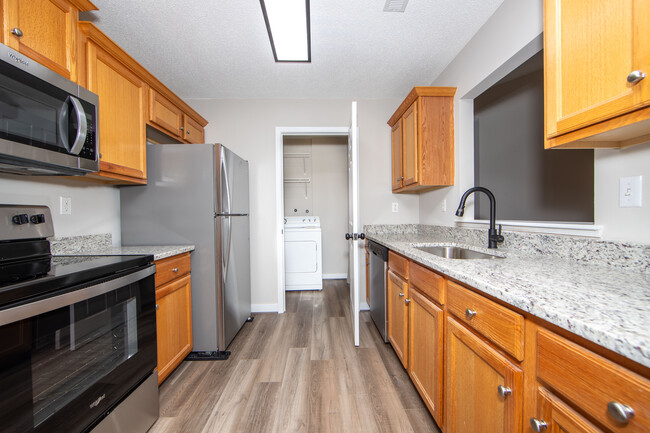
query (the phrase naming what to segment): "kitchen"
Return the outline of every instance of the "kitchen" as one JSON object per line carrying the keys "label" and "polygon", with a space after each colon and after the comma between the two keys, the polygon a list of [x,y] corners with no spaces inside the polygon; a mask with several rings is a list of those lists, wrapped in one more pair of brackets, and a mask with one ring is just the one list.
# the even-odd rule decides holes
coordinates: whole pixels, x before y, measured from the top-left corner
{"label": "kitchen", "polygon": [[[526,50],[533,50],[542,31],[542,1],[507,1],[493,5],[493,14],[484,10],[483,25],[476,23],[475,36],[467,35],[467,43],[447,66],[436,73],[429,72],[424,82],[411,81],[388,97],[377,98],[372,94],[354,96],[359,102],[360,170],[360,221],[362,225],[385,224],[423,224],[455,226],[457,218],[452,214],[463,192],[473,185],[473,135],[466,125],[471,125],[471,92],[485,81],[495,82],[506,73],[499,70],[514,58],[526,55]],[[251,219],[251,245],[276,245],[274,211],[277,205],[274,181],[277,175],[275,165],[274,131],[277,126],[344,126],[348,124],[352,96],[335,99],[307,98],[291,93],[284,97],[262,96],[258,98],[238,99],[237,91],[220,98],[211,99],[187,98],[186,102],[208,121],[204,141],[225,143],[251,163],[251,214],[265,216]],[[417,84],[456,87],[455,105],[455,185],[419,194],[392,194],[388,175],[390,168],[390,131],[386,123],[412,86]],[[0,203],[47,204],[52,210],[57,237],[110,233],[114,244],[121,244],[119,188],[70,179],[23,178],[3,175]],[[647,205],[640,208],[622,208],[618,206],[619,178],[638,174],[648,177],[650,150],[647,143],[620,149],[597,149],[594,154],[594,226],[602,227],[601,240],[650,243],[650,231],[647,224],[650,217]],[[276,288],[268,286],[277,280],[276,249],[271,247],[263,250],[251,250],[251,279],[253,311],[277,311],[279,301]],[[72,215],[59,215],[59,196],[72,197]],[[108,32],[109,23],[101,24],[102,11],[112,6],[98,3],[99,28]],[[108,35],[125,48],[128,41],[116,33]],[[397,201],[399,212],[392,212],[390,205]],[[171,76],[162,80],[175,89]],[[169,56],[161,56],[161,62],[173,62]],[[129,53],[140,61],[142,57],[129,49]],[[268,38],[260,49],[268,50]],[[648,187],[642,201],[648,202]]]}

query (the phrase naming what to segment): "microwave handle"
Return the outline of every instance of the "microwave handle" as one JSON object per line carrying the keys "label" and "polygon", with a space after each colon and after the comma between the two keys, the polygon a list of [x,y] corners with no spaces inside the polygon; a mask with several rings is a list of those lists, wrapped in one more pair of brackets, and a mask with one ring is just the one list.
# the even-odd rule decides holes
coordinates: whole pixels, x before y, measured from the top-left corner
{"label": "microwave handle", "polygon": [[68,143],[67,128],[69,120],[68,106],[68,102],[71,103],[75,111],[78,121],[78,126],[76,136],[72,146],[68,149],[71,154],[78,155],[81,151],[85,142],[87,134],[87,121],[84,109],[79,100],[73,96],[68,96],[64,104],[59,117],[59,127],[63,143],[67,146]]}

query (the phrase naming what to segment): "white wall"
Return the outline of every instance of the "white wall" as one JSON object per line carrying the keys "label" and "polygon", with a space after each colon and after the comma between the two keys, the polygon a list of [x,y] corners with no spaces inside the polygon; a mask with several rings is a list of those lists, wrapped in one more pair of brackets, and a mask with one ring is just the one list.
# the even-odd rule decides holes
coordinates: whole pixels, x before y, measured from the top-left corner
{"label": "white wall", "polygon": [[[277,304],[277,288],[275,214],[277,200],[275,189],[276,174],[275,165],[275,128],[308,126],[329,127],[349,126],[351,100],[203,100],[197,99],[187,101],[210,122],[206,129],[206,141],[223,143],[250,162],[250,178],[252,302],[255,306],[273,306]],[[358,103],[360,140],[360,192],[361,202],[360,219],[362,224],[383,223],[418,223],[418,196],[392,196],[390,184],[390,131],[386,123],[400,103],[399,99],[383,100],[363,100]],[[400,213],[391,213],[391,201],[400,203]]]}
{"label": "white wall", "polygon": [[[508,73],[541,48],[543,27],[542,0],[506,0],[443,72],[433,81],[432,86],[456,86],[455,107],[455,139],[456,173],[455,186],[421,194],[420,199],[420,223],[452,226],[457,219],[454,213],[463,192],[474,184],[473,168],[473,104],[472,99]],[[647,222],[650,218],[648,197],[650,161],[650,147],[645,144],[628,149],[620,150],[595,150],[595,225],[603,225],[603,239],[650,243],[650,230]],[[644,207],[640,209],[618,209],[618,177],[644,174],[645,188]],[[469,220],[473,214],[473,200],[469,199],[464,218]],[[447,212],[442,211],[442,201],[447,199]]]}
{"label": "white wall", "polygon": [[348,227],[348,158],[347,137],[319,137],[312,139],[312,163],[313,183],[314,215],[319,216],[321,220],[323,257],[323,274],[325,278],[332,275],[344,279],[348,272],[349,255],[348,242],[344,237]]}
{"label": "white wall", "polygon": [[[52,214],[55,233],[55,237],[63,237],[81,235],[111,233],[115,245],[120,244],[120,205],[119,188],[82,180],[54,177],[19,176],[0,174],[0,204],[22,204],[45,205],[49,206]],[[72,215],[59,215],[59,196],[71,197],[72,201]]]}

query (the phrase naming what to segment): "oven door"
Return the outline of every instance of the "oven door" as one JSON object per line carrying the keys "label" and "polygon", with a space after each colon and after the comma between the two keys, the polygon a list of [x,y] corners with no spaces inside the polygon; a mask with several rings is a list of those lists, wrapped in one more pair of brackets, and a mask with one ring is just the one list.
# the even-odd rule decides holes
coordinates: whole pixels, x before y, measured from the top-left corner
{"label": "oven door", "polygon": [[83,287],[66,289],[64,293],[0,311],[0,425],[3,431],[20,432],[49,432],[53,431],[82,432],[95,424],[118,402],[152,372],[156,365],[156,323],[155,312],[154,265],[149,265],[123,276]]}

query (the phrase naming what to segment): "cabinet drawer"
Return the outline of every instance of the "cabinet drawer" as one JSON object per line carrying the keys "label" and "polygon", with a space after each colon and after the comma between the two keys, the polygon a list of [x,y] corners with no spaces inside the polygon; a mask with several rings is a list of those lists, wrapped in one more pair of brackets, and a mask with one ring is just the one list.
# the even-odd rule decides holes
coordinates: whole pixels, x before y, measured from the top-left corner
{"label": "cabinet drawer", "polygon": [[445,304],[445,279],[440,275],[414,262],[410,262],[409,279],[410,283],[426,296],[440,304]]}
{"label": "cabinet drawer", "polygon": [[190,253],[185,253],[183,254],[160,260],[155,262],[156,266],[155,283],[156,288],[164,284],[190,272],[191,268]]}
{"label": "cabinet drawer", "polygon": [[[537,336],[537,351],[538,355],[537,372],[538,378],[547,384],[560,394],[597,420],[615,431],[630,432],[650,432],[650,381],[639,376],[600,356],[577,345],[545,329],[539,329]],[[609,413],[607,405],[611,402],[629,406],[634,412],[633,418],[626,424],[618,422]]]}
{"label": "cabinet drawer", "polygon": [[396,274],[407,280],[408,280],[408,269],[409,263],[408,259],[393,252],[389,250],[389,258],[388,262],[389,264],[389,268]]}
{"label": "cabinet drawer", "polygon": [[524,320],[523,316],[508,309],[449,280],[447,290],[447,309],[463,322],[493,342],[518,360],[523,360]]}

